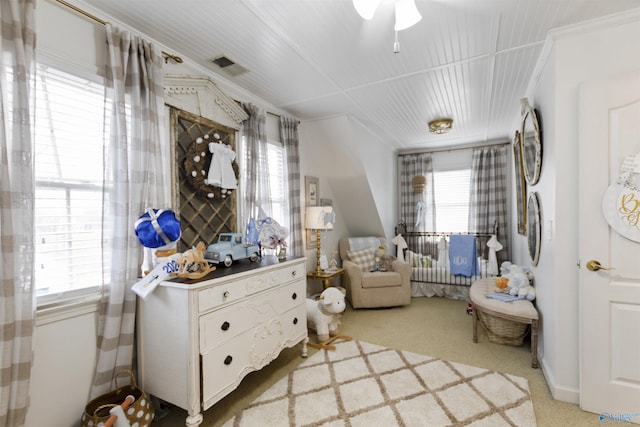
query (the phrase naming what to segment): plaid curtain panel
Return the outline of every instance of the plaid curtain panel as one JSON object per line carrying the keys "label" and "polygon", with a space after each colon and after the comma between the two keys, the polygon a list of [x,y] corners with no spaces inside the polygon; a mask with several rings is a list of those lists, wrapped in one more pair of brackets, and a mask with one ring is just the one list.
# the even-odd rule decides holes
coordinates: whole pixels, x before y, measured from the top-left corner
{"label": "plaid curtain panel", "polygon": [[[431,153],[415,153],[415,154],[400,155],[398,168],[399,174],[399,217],[407,226],[407,231],[423,232],[426,231],[435,231],[434,187],[433,186],[433,170]],[[423,175],[426,179],[426,185],[424,190],[421,194],[417,194],[414,189],[412,184],[413,178],[418,175]]]}
{"label": "plaid curtain panel", "polygon": [[473,150],[472,161],[469,215],[468,225],[470,231],[482,233],[494,233],[497,227],[497,238],[504,248],[496,254],[499,265],[503,261],[510,259],[506,209],[507,209],[506,169],[507,149],[504,145],[477,148]]}
{"label": "plaid curtain panel", "polygon": [[34,0],[12,1],[1,0],[0,5],[0,48],[0,76],[2,120],[0,124],[0,239],[2,243],[0,249],[0,339],[0,426],[20,427],[24,425],[29,404],[29,391],[33,352],[33,336],[35,321],[34,246],[34,208],[35,186],[34,180],[33,123],[32,116],[35,91],[30,90],[34,83],[35,73],[35,45],[36,35],[34,14],[36,5]]}
{"label": "plaid curtain panel", "polygon": [[294,256],[304,256],[302,219],[300,197],[300,176],[299,167],[300,163],[299,152],[298,120],[284,116],[280,118],[280,128],[281,138],[285,147],[288,178],[287,176],[289,198],[290,234],[289,240],[290,254]]}
{"label": "plaid curtain panel", "polygon": [[121,31],[106,23],[107,53],[105,79],[107,107],[111,116],[111,125],[105,133],[106,137],[103,208],[104,212],[103,230],[104,244],[111,247],[111,260],[105,260],[103,293],[98,318],[98,351],[95,375],[90,397],[93,398],[110,390],[115,372],[132,369],[135,323],[136,295],[131,289],[131,285],[136,282],[140,270],[142,249],[131,227],[148,206],[162,208],[170,205],[167,181],[169,142],[164,130],[164,88],[163,61],[160,49],[147,41],[126,31]]}

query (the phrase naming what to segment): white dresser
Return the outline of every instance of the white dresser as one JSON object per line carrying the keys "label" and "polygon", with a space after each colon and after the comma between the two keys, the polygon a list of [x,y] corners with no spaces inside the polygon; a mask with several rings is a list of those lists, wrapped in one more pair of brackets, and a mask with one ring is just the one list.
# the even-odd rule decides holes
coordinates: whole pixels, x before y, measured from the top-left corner
{"label": "white dresser", "polygon": [[144,391],[188,411],[186,426],[198,426],[203,418],[201,413],[235,389],[246,374],[264,367],[278,356],[282,349],[302,343],[302,357],[307,355],[306,295],[305,258],[297,258],[280,261],[275,257],[267,256],[256,262],[240,261],[227,268],[219,266],[216,271],[199,281],[180,279],[162,282],[145,300],[139,300],[137,321],[138,361],[140,384]]}

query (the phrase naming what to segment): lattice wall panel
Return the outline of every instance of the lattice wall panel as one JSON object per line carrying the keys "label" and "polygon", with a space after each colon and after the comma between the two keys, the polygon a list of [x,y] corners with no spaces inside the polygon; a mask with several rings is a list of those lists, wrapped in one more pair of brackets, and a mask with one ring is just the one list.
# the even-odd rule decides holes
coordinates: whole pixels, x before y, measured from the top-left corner
{"label": "lattice wall panel", "polygon": [[[175,150],[174,156],[175,168],[174,181],[176,185],[174,193],[177,210],[181,223],[182,234],[177,250],[181,252],[194,246],[201,241],[207,245],[216,241],[219,234],[223,232],[235,232],[237,223],[236,196],[236,190],[222,198],[216,190],[216,197],[210,199],[203,193],[202,188],[198,189],[191,184],[185,164],[186,155],[198,137],[209,135],[218,134],[222,142],[228,144],[235,152],[235,130],[201,117],[179,110],[171,108],[171,120]],[[203,170],[207,170],[209,161],[204,165]],[[237,163],[233,168],[237,171]]]}

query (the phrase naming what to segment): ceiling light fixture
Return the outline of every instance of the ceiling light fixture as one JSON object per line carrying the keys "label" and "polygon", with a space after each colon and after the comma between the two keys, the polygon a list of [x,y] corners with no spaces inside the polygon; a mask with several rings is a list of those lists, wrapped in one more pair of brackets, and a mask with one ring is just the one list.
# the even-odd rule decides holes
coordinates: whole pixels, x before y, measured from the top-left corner
{"label": "ceiling light fixture", "polygon": [[439,119],[433,120],[428,123],[430,133],[437,134],[441,134],[448,133],[450,130],[451,132],[453,120],[449,118],[443,118]]}
{"label": "ceiling light fixture", "polygon": [[[399,48],[398,36],[397,32],[408,28],[419,22],[422,18],[415,4],[415,0],[394,0],[395,12],[395,23],[394,28],[395,32],[394,49],[394,53],[399,53]],[[378,7],[382,0],[352,0],[355,8],[358,13],[363,19],[368,20],[372,19]]]}

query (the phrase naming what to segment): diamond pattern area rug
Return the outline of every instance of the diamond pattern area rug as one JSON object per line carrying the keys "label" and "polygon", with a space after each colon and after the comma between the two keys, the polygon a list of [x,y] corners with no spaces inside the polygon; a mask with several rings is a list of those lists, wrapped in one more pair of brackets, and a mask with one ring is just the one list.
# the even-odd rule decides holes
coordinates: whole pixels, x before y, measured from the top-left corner
{"label": "diamond pattern area rug", "polygon": [[246,408],[225,423],[223,427],[251,427],[256,426],[283,427],[300,426],[345,427],[400,426],[404,427],[467,426],[488,427],[515,426],[519,427],[536,426],[527,379],[519,377],[404,351],[390,349],[369,343],[355,341],[335,342],[336,351],[320,350],[261,395]]}

